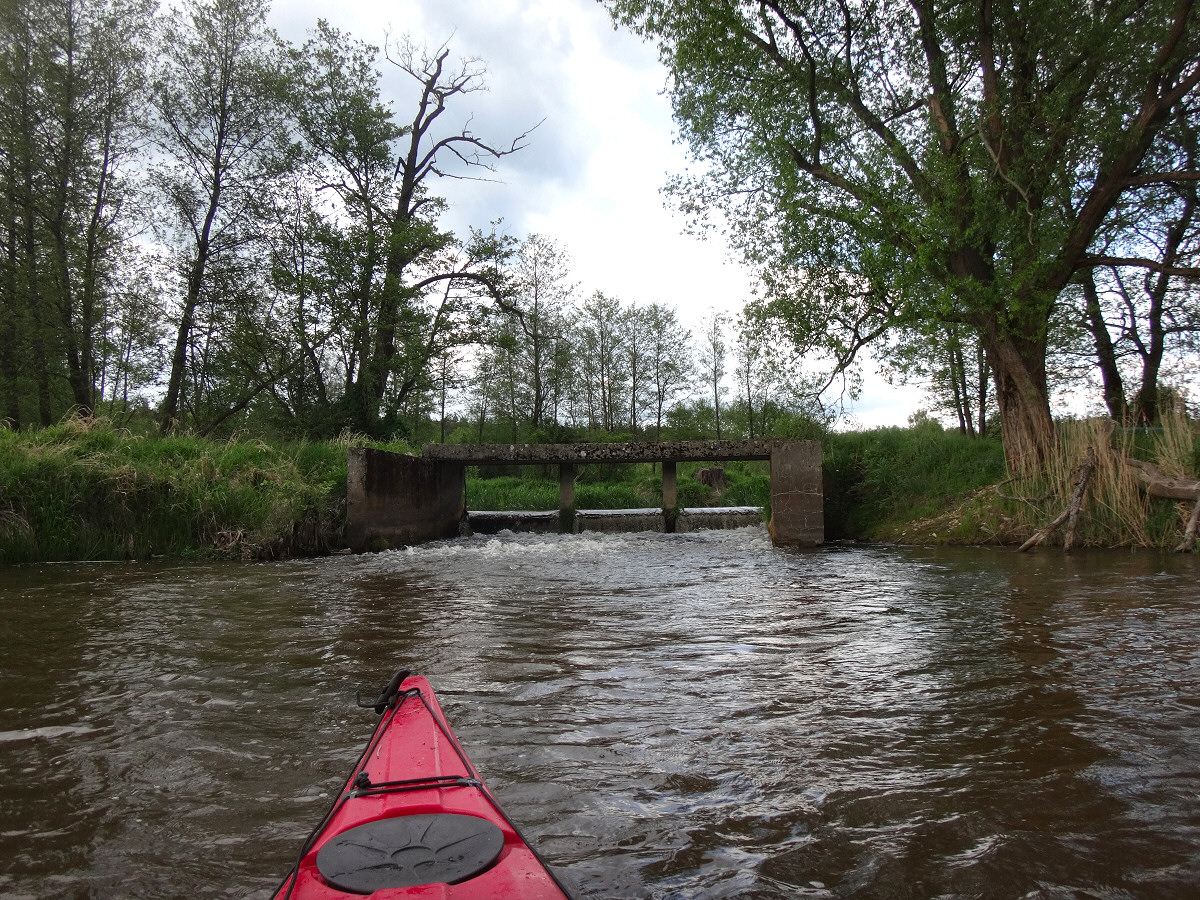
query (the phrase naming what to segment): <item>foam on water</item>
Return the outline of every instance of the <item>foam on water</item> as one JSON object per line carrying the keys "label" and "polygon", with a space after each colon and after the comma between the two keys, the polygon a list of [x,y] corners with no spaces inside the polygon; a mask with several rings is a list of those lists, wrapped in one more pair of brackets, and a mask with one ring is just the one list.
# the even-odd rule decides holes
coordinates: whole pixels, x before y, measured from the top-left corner
{"label": "foam on water", "polygon": [[585,532],[578,534],[533,534],[502,531],[495,535],[481,535],[412,546],[362,557],[364,568],[384,570],[455,558],[476,557],[491,559],[534,557],[555,557],[565,559],[597,559],[639,552],[667,550],[674,544],[683,546],[700,544],[713,547],[714,552],[737,553],[767,553],[773,549],[763,526],[746,526],[734,529],[713,530],[677,535],[670,535],[653,532],[625,532],[615,533]]}
{"label": "foam on water", "polygon": [[97,730],[96,728],[80,725],[73,726],[64,725],[60,726],[48,726],[12,731],[0,731],[0,743],[14,741],[37,740],[53,740],[66,737],[91,734]]}

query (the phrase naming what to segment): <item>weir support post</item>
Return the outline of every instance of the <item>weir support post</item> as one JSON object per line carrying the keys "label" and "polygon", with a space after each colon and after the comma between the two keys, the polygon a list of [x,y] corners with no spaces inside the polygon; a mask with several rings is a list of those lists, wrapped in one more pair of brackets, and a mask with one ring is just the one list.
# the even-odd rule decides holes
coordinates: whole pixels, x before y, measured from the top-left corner
{"label": "weir support post", "polygon": [[560,506],[559,511],[559,532],[568,534],[574,532],[575,522],[575,501],[574,497],[575,475],[575,467],[573,463],[560,463],[559,469]]}
{"label": "weir support post", "polygon": [[666,533],[674,533],[677,514],[677,465],[675,461],[662,461],[662,501],[664,520],[664,529]]}
{"label": "weir support post", "polygon": [[792,442],[776,442],[771,449],[770,471],[772,519],[769,528],[773,542],[780,546],[814,546],[823,543],[822,447],[820,441],[796,441]]}
{"label": "weir support post", "polygon": [[461,463],[432,460],[368,448],[348,448],[348,458],[346,542],[354,552],[385,550],[432,540],[457,536],[464,514],[465,469]]}

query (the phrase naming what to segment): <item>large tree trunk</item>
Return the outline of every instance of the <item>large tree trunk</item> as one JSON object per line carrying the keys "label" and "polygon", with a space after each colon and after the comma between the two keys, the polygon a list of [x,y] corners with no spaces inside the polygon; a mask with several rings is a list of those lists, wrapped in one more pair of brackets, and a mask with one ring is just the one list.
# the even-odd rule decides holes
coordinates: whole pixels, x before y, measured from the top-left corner
{"label": "large tree trunk", "polygon": [[33,205],[31,199],[34,195],[32,167],[26,167],[25,197],[27,204],[24,238],[27,273],[26,295],[30,311],[31,328],[31,347],[37,386],[38,414],[39,424],[44,428],[50,427],[52,423],[49,357],[46,346],[46,336],[47,326],[43,318],[43,302],[38,265],[38,239],[35,229]]}
{"label": "large tree trunk", "polygon": [[[0,291],[0,390],[3,394],[3,399],[0,403],[0,416],[7,419],[10,427],[18,430],[21,426],[21,368],[18,360],[20,333],[19,323],[24,319],[18,297],[18,269],[20,262],[17,241],[13,238],[8,241],[6,257],[4,261],[4,279]],[[5,226],[9,235],[19,234],[16,213],[16,197],[10,182],[10,188],[7,198],[7,212]]]}
{"label": "large tree trunk", "polygon": [[1055,432],[1049,405],[1046,377],[1044,343],[993,334],[985,339],[987,358],[993,374],[1000,419],[1002,439],[1009,470],[1013,475],[1030,475],[1041,469],[1055,441]]}
{"label": "large tree trunk", "polygon": [[1125,421],[1127,413],[1123,382],[1117,363],[1115,349],[1102,315],[1098,294],[1092,273],[1089,269],[1082,280],[1089,328],[1093,336],[1097,358],[1102,377],[1104,399],[1111,418],[1120,423]]}
{"label": "large tree trunk", "polygon": [[93,413],[93,385],[83,362],[84,356],[80,344],[88,340],[88,332],[76,323],[74,312],[75,303],[68,246],[63,223],[60,217],[50,228],[55,247],[55,255],[58,266],[57,279],[57,302],[62,331],[62,342],[67,364],[67,377],[75,407],[81,416],[90,417]]}
{"label": "large tree trunk", "polygon": [[195,317],[195,311],[199,298],[200,276],[194,268],[192,276],[189,280],[189,287],[177,332],[168,384],[168,389],[160,413],[160,433],[166,435],[174,429],[177,423],[179,406],[187,360],[187,349]]}
{"label": "large tree trunk", "polygon": [[179,412],[180,398],[187,359],[187,349],[195,319],[195,312],[200,301],[210,255],[212,232],[220,206],[223,185],[221,181],[222,161],[222,147],[218,145],[212,165],[213,178],[205,220],[199,234],[194,258],[188,275],[187,290],[173,355],[167,393],[161,411],[160,432],[166,436],[176,427]]}

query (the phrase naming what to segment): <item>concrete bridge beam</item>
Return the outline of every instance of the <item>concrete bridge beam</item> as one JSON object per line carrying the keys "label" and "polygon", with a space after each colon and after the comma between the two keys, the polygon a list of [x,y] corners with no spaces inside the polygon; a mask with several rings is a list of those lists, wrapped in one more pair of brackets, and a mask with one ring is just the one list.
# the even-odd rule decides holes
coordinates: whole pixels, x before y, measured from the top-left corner
{"label": "concrete bridge beam", "polygon": [[677,515],[677,463],[673,461],[665,461],[661,463],[662,471],[662,498],[665,532],[674,534]]}
{"label": "concrete bridge beam", "polygon": [[770,456],[770,473],[772,518],[769,527],[772,540],[778,546],[814,546],[823,543],[823,514],[822,447],[819,441],[798,441],[794,442],[777,442]]}

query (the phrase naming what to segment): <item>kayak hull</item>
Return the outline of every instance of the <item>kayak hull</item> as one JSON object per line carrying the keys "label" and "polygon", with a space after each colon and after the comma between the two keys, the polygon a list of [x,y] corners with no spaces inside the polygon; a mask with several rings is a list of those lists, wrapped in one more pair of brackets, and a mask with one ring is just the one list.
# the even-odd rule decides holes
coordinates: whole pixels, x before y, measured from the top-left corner
{"label": "kayak hull", "polygon": [[330,812],[306,842],[299,860],[276,894],[276,900],[335,900],[368,895],[377,900],[394,898],[570,900],[564,889],[502,810],[449,727],[427,679],[406,676],[397,683],[392,698],[381,697],[383,712],[371,740]]}

